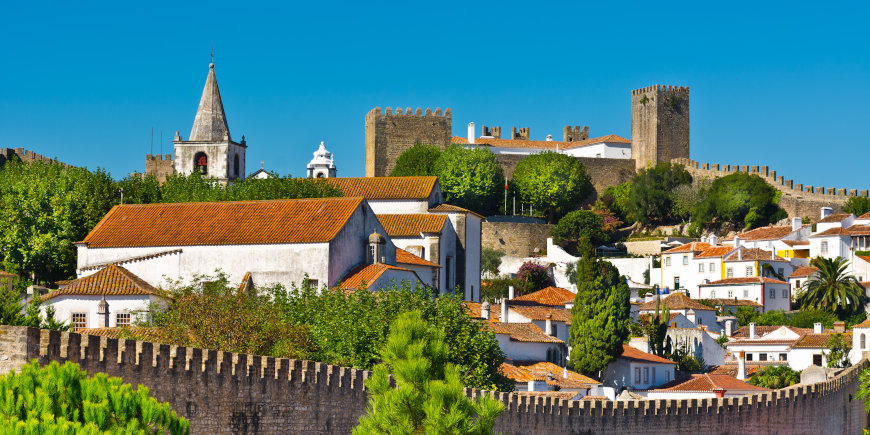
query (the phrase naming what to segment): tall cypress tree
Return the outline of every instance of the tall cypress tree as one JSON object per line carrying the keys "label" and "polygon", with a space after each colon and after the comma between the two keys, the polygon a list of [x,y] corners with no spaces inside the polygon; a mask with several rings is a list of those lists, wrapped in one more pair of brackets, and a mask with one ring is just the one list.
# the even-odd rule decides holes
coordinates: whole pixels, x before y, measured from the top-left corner
{"label": "tall cypress tree", "polygon": [[577,264],[577,292],[572,310],[572,323],[570,329],[570,343],[571,347],[570,360],[575,370],[588,376],[599,376],[610,362],[622,353],[622,347],[629,335],[628,325],[630,321],[630,291],[624,277],[620,276],[616,268],[610,263],[596,257],[591,249],[586,249],[582,259]]}

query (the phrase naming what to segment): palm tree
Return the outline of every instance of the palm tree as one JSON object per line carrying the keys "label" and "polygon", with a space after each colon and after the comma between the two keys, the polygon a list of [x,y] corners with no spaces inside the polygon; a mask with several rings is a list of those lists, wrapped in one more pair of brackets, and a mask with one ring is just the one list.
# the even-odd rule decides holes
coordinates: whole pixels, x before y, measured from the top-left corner
{"label": "palm tree", "polygon": [[818,269],[813,277],[806,281],[795,299],[802,309],[811,308],[819,308],[826,309],[841,315],[850,315],[861,311],[867,299],[864,289],[854,276],[845,273],[849,263],[842,256],[832,259],[817,257],[811,260],[810,265]]}

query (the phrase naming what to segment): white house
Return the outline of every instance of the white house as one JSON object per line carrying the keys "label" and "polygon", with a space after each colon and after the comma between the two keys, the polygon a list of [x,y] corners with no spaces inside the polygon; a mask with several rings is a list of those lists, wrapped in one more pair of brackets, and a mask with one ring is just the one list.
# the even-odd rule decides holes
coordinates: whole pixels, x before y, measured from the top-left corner
{"label": "white house", "polygon": [[486,325],[494,334],[507,359],[517,364],[521,362],[536,362],[547,361],[561,366],[565,365],[568,350],[565,342],[547,333],[536,325],[532,323],[510,323],[487,321]]}
{"label": "white house", "polygon": [[713,299],[717,298],[745,300],[756,302],[762,306],[762,311],[780,310],[787,311],[791,310],[791,286],[788,282],[766,277],[744,277],[740,278],[728,278],[699,285],[700,299]]}
{"label": "white house", "polygon": [[445,215],[429,214],[380,214],[378,218],[391,240],[397,247],[426,260],[437,264],[441,267],[436,269],[439,294],[453,293],[456,289],[457,283],[457,235],[450,220]]}
{"label": "white house", "polygon": [[725,344],[731,356],[737,356],[743,353],[746,362],[768,362],[775,361],[788,364],[790,368],[800,371],[812,365],[821,366],[826,366],[828,361],[828,348],[827,344],[833,334],[843,334],[845,340],[854,344],[853,331],[846,331],[843,323],[838,322],[833,330],[825,330],[820,322],[815,324],[813,329],[796,328],[787,326],[776,326],[764,327],[751,324],[747,327],[741,328],[732,340]]}
{"label": "white house", "polygon": [[[704,327],[713,332],[718,333],[723,329],[717,322],[716,310],[691,299],[686,295],[679,293],[674,293],[660,299],[661,303],[661,309],[667,308],[671,315],[680,314],[686,318],[696,327]],[[639,315],[642,316],[655,313],[659,304],[656,297],[639,305]]]}
{"label": "white house", "polygon": [[706,374],[693,374],[688,377],[673,381],[659,388],[645,391],[637,391],[637,393],[649,399],[698,399],[732,397],[738,397],[771,390],[753,385],[729,375],[704,373]]}
{"label": "white house", "polygon": [[603,385],[619,389],[624,387],[633,390],[646,390],[657,387],[674,379],[676,363],[661,357],[648,353],[626,344],[623,347],[623,353],[609,364],[602,378]]}
{"label": "white house", "polygon": [[794,270],[787,278],[792,290],[792,294],[796,295],[803,285],[809,279],[813,276],[817,270],[816,268],[808,266],[803,266]]}
{"label": "white house", "polygon": [[501,138],[500,127],[490,128],[484,127],[483,136],[475,137],[474,123],[470,123],[467,137],[453,136],[452,143],[461,145],[466,148],[485,147],[495,154],[507,154],[530,155],[545,152],[557,152],[577,157],[631,159],[631,140],[613,134],[594,138],[588,138],[588,128],[585,135],[580,135],[578,131],[571,131],[567,126],[563,136],[564,141],[554,141],[552,135],[548,135],[546,140],[531,140],[527,128],[512,131],[510,139]]}
{"label": "white house", "polygon": [[806,241],[811,232],[811,225],[803,225],[801,218],[792,218],[792,225],[786,226],[767,226],[758,228],[744,232],[729,238],[722,241],[723,245],[740,246],[745,246],[749,248],[755,248],[764,249],[769,251],[776,246],[776,242],[795,241]]}
{"label": "white house", "polygon": [[568,400],[578,400],[588,395],[590,390],[601,385],[598,381],[549,362],[539,362],[534,364],[518,366],[503,362],[500,367],[503,374],[515,383],[515,388],[518,393],[527,392],[572,392]]}
{"label": "white house", "polygon": [[70,325],[74,331],[87,328],[95,328],[129,326],[139,319],[151,304],[164,304],[169,301],[157,288],[146,282],[123,267],[110,264],[94,273],[72,281],[62,289],[55,290],[43,296],[43,313],[49,306],[55,310],[55,319]]}

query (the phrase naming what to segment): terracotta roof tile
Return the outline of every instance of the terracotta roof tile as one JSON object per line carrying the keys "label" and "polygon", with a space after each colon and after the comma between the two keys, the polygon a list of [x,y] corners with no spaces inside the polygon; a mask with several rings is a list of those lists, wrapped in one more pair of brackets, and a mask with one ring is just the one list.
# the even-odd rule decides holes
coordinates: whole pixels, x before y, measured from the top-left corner
{"label": "terracotta roof tile", "polygon": [[713,248],[713,245],[705,242],[693,242],[685,244],[666,250],[661,253],[669,253],[692,252],[701,252]]}
{"label": "terracotta roof tile", "polygon": [[793,240],[782,240],[781,242],[789,246],[794,247],[801,247],[805,246],[808,247],[809,245],[809,241]]}
{"label": "terracotta roof tile", "polygon": [[783,258],[775,255],[772,257],[772,252],[757,248],[749,248],[743,247],[738,255],[737,250],[727,255],[723,261],[727,262],[746,261],[759,261],[757,260],[773,261],[788,262]]}
{"label": "terracotta roof tile", "polygon": [[551,319],[554,321],[563,322],[570,325],[572,320],[571,311],[568,309],[546,306],[514,305],[509,303],[508,309],[514,311],[516,313],[532,320],[541,321],[545,321],[547,315],[552,315]]}
{"label": "terracotta roof tile", "polygon": [[837,227],[828,229],[828,230],[815,234],[809,237],[832,236],[836,235],[853,236],[859,236],[870,235],[870,225],[853,225],[847,228]]}
{"label": "terracotta roof tile", "polygon": [[518,391],[513,394],[524,396],[545,397],[549,397],[554,399],[569,400],[573,399],[577,395],[577,391],[564,391],[561,390],[557,391]]}
{"label": "terracotta roof tile", "polygon": [[[471,312],[471,317],[478,319],[482,319],[482,314],[481,309],[482,303],[473,302],[465,301],[466,306],[468,307]],[[501,304],[490,304],[490,317],[489,321],[494,322],[498,322],[500,318],[501,312]]]}
{"label": "terracotta roof tile", "polygon": [[832,214],[817,222],[819,223],[834,223],[841,222],[851,216],[851,213],[845,213],[841,214]]}
{"label": "terracotta roof tile", "polygon": [[817,271],[816,267],[805,266],[801,266],[788,276],[789,279],[793,278],[797,278],[808,277]]}
{"label": "terracotta roof tile", "polygon": [[539,362],[534,364],[519,367],[529,373],[536,379],[546,380],[549,385],[556,385],[562,388],[570,388],[575,389],[588,388],[595,385],[601,385],[601,383],[593,379],[573,371],[564,368],[550,362]]}
{"label": "terracotta roof tile", "polygon": [[722,257],[734,250],[734,247],[728,246],[715,246],[717,247],[712,247],[701,252],[693,258],[707,258]]}
{"label": "terracotta roof tile", "polygon": [[[770,240],[780,239],[794,232],[791,226],[765,226],[736,235],[745,241]],[[733,240],[734,236],[733,236],[725,240]],[[804,228],[809,227],[809,225],[805,225],[801,227]]]}
{"label": "terracotta roof tile", "polygon": [[113,207],[110,211],[82,242],[92,247],[192,246],[295,243],[322,243],[331,241],[365,200],[358,198],[335,198],[226,202],[158,204],[140,205],[121,205]]}
{"label": "terracotta roof tile", "polygon": [[342,280],[339,286],[342,289],[354,290],[362,287],[367,289],[371,289],[371,287],[382,274],[389,270],[408,272],[414,276],[418,281],[422,282],[413,270],[381,263],[362,265],[350,271]]}
{"label": "terracotta roof tile", "polygon": [[[595,144],[606,143],[619,143],[630,144],[631,140],[612,134],[580,141],[569,142],[538,140],[508,139],[482,138],[475,138],[475,145],[480,145],[501,148],[520,148],[556,150],[557,146],[561,149],[572,149]],[[452,136],[452,143],[465,145],[469,144],[468,137]]]}
{"label": "terracotta roof tile", "polygon": [[503,375],[508,378],[517,383],[523,383],[538,380],[544,380],[540,377],[537,377],[528,371],[519,367],[513,365],[505,362],[500,365],[500,369]]}
{"label": "terracotta roof tile", "polygon": [[[736,377],[738,370],[738,364],[734,363],[727,363],[717,366],[712,366],[707,369],[707,373],[717,375],[727,375]],[[763,364],[746,362],[745,367],[747,377],[751,377],[760,368],[772,365],[788,365],[787,361],[768,361]]]}
{"label": "terracotta roof tile", "polygon": [[103,269],[91,275],[73,281],[64,288],[52,291],[42,297],[42,301],[65,295],[88,296],[99,296],[103,295],[110,296],[161,296],[160,291],[126,269],[120,266],[108,265]]}
{"label": "terracotta roof tile", "polygon": [[400,248],[396,248],[396,260],[397,264],[408,264],[440,268],[443,267],[438,264],[422,258],[407,251]]}
{"label": "terracotta roof tile", "polygon": [[856,255],[855,257],[865,262],[870,263],[870,256],[862,255]]}
{"label": "terracotta roof tile", "polygon": [[428,199],[432,194],[437,182],[437,176],[421,176],[419,177],[366,177],[344,178],[325,178],[327,182],[341,190],[346,197],[363,197],[369,200],[408,199],[415,199],[419,200]]}
{"label": "terracotta roof tile", "polygon": [[431,213],[462,213],[471,214],[476,216],[481,219],[485,219],[485,216],[479,214],[470,210],[460,207],[452,205],[446,204],[440,204],[434,207],[433,207],[428,210]]}
{"label": "terracotta roof tile", "polygon": [[858,219],[870,219],[870,211],[867,211],[869,212],[863,214],[858,217]]}
{"label": "terracotta roof tile", "polygon": [[145,340],[157,343],[171,344],[162,338],[161,332],[160,328],[154,327],[145,327],[134,325],[123,327],[93,328],[85,328],[77,330],[76,333],[83,335],[92,335],[118,339],[123,337],[125,331],[134,337],[138,340]]}
{"label": "terracotta roof tile", "polygon": [[[672,310],[692,309],[697,311],[700,310],[715,311],[715,309],[704,305],[691,299],[685,295],[680,293],[674,293],[661,299],[662,305]],[[640,311],[655,311],[657,304],[656,298],[652,300],[644,303],[640,307]]]}
{"label": "terracotta roof tile", "polygon": [[562,306],[573,303],[576,295],[569,290],[551,286],[540,290],[514,298],[511,302],[518,301],[532,302],[543,305]]}
{"label": "terracotta roof tile", "polygon": [[677,364],[674,362],[666,359],[640,350],[630,346],[627,344],[623,344],[623,352],[620,358],[624,358],[629,360],[655,363],[672,364]]}
{"label": "terracotta roof tile", "polygon": [[868,318],[858,324],[853,326],[853,328],[870,328],[870,318]]}
{"label": "terracotta roof tile", "polygon": [[788,284],[788,282],[766,277],[739,277],[735,278],[728,278],[711,282],[709,283],[701,284],[698,286],[711,286],[726,285],[749,284]]}
{"label": "terracotta roof tile", "polygon": [[703,374],[693,374],[686,378],[675,380],[663,385],[654,391],[699,391],[710,392],[716,389],[723,389],[727,391],[735,390],[742,391],[769,391],[769,389],[753,385],[726,374],[714,374],[707,373]]}
{"label": "terracotta roof tile", "polygon": [[377,216],[382,225],[390,237],[418,237],[421,232],[428,233],[441,233],[447,219],[447,215],[417,214],[393,214],[387,215],[383,214]]}
{"label": "terracotta roof tile", "polygon": [[547,335],[539,327],[532,323],[514,323],[486,322],[487,326],[495,333],[509,335],[511,341],[526,342],[551,343],[564,343],[563,341],[555,337]]}
{"label": "terracotta roof tile", "polygon": [[179,254],[184,251],[181,249],[175,249],[142,256],[133,257],[121,260],[111,262],[95,264],[83,267],[79,270],[84,271],[98,269],[102,268],[109,264],[121,265],[158,258],[168,255]]}
{"label": "terracotta roof tile", "polygon": [[[759,336],[763,336],[783,327],[787,328],[799,335],[801,335],[812,332],[812,329],[776,325],[772,326],[756,325],[756,334]],[[738,329],[731,338],[734,339],[745,339],[749,338],[749,326],[745,326]]]}
{"label": "terracotta roof tile", "polygon": [[[827,344],[830,339],[836,333],[830,332],[825,332],[820,334],[814,333],[807,333],[791,346],[794,348],[827,348]],[[852,339],[852,334],[849,332],[843,334],[844,339],[847,343],[851,343]]]}

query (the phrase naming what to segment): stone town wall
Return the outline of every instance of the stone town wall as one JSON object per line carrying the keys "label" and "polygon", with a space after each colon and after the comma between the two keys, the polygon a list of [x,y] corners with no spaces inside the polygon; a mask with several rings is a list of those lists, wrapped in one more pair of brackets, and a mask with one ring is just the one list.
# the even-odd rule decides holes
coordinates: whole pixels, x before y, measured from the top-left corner
{"label": "stone town wall", "polygon": [[31,163],[37,161],[52,162],[56,162],[56,160],[33,152],[22,148],[0,148],[0,166],[2,166],[5,162],[13,160],[18,160],[25,163]]}
{"label": "stone town wall", "polygon": [[[73,361],[90,373],[102,372],[136,385],[145,385],[158,400],[169,402],[173,410],[191,420],[191,433],[232,434],[268,434],[291,433],[313,434],[350,433],[364,409],[367,400],[363,382],[370,372],[307,361],[280,359],[106,338],[22,327],[0,326],[0,372],[14,370],[35,357],[42,365],[52,361]],[[496,430],[508,434],[694,434],[698,433],[727,434],[785,433],[794,434],[860,434],[867,420],[862,401],[855,399],[859,371],[869,364],[864,360],[831,380],[738,398],[715,399],[618,401],[570,401],[466,389],[466,394],[472,397],[488,394],[505,403],[505,410],[496,423]]]}
{"label": "stone town wall", "polygon": [[447,108],[443,115],[439,107],[433,113],[431,109],[427,108],[425,113],[418,107],[414,113],[409,106],[405,111],[398,107],[395,112],[388,106],[383,114],[379,107],[373,109],[366,115],[365,126],[365,176],[389,176],[392,171],[399,156],[416,143],[436,146],[443,150],[450,146],[452,131],[452,114],[451,109]]}
{"label": "stone town wall", "polygon": [[700,164],[696,161],[684,158],[672,159],[672,162],[684,165],[696,181],[706,178],[711,179],[722,177],[737,172],[743,172],[758,175],[783,194],[779,205],[792,217],[809,217],[815,221],[819,219],[821,206],[833,207],[835,213],[840,212],[849,196],[868,196],[868,190],[862,190],[805,185],[797,183],[780,175],[775,170],[770,170],[768,166],[723,165],[706,163]]}
{"label": "stone town wall", "polygon": [[511,222],[498,222],[486,221],[481,224],[482,235],[481,242],[482,246],[503,251],[507,256],[518,257],[526,257],[537,253],[544,253],[547,245],[546,240],[550,235],[553,225],[537,223]]}
{"label": "stone town wall", "polygon": [[[590,177],[596,193],[595,198],[603,192],[606,187],[620,184],[626,181],[630,181],[635,174],[635,163],[633,159],[620,159],[585,157],[576,157],[585,166],[586,170]],[[506,178],[511,179],[517,164],[527,156],[514,154],[496,154],[496,159],[503,169]]]}

